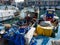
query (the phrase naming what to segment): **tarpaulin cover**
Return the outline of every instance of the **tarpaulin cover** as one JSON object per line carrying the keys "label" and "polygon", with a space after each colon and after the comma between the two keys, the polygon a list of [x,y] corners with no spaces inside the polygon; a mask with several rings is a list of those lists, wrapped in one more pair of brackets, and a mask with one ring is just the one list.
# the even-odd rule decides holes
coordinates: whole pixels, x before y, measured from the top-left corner
{"label": "tarpaulin cover", "polygon": [[15,27],[13,28],[12,28],[8,31],[7,32],[3,37],[4,38],[8,40],[8,45],[25,45],[25,43],[24,34],[20,34],[19,30]]}

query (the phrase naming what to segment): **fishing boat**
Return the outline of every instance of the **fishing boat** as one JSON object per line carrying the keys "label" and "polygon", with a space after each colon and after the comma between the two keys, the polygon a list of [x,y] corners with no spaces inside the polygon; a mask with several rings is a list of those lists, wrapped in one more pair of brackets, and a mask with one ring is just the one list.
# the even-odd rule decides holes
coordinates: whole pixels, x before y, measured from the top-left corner
{"label": "fishing boat", "polygon": [[53,23],[57,20],[58,22],[59,18],[55,12],[55,9],[47,9],[46,13],[40,16],[40,18],[41,18],[45,21],[51,21],[49,22]]}
{"label": "fishing boat", "polygon": [[47,9],[47,12],[44,14],[40,16],[39,24],[37,26],[36,33],[39,35],[44,35],[49,37],[53,36],[51,37],[55,37],[55,33],[59,32],[58,31],[58,23],[59,17],[55,14],[55,10],[53,9]]}
{"label": "fishing boat", "polygon": [[24,9],[22,9],[20,15],[19,16],[20,20],[21,18],[24,19],[29,13],[30,15],[34,12],[36,11],[32,8],[30,7],[29,7],[24,7]]}
{"label": "fishing boat", "polygon": [[14,16],[19,15],[19,9],[16,7],[9,5],[4,5],[0,6],[0,21],[2,21],[14,18]]}

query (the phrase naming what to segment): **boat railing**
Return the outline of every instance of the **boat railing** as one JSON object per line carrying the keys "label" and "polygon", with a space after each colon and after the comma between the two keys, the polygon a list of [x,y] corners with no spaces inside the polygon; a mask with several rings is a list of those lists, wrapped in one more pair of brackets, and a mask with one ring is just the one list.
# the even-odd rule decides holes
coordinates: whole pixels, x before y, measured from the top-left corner
{"label": "boat railing", "polygon": [[14,16],[12,15],[8,15],[10,16],[0,16],[0,18],[12,17]]}

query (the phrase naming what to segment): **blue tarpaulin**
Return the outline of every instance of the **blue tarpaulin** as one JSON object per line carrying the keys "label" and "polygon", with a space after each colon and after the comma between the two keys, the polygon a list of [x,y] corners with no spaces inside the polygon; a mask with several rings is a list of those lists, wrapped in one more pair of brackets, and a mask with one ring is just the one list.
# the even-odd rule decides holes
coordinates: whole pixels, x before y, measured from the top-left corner
{"label": "blue tarpaulin", "polygon": [[[7,30],[7,33],[2,37],[8,40],[8,45],[25,45],[25,41],[24,34],[20,34],[20,32],[17,28],[13,27],[15,28],[11,28],[8,32]],[[23,32],[22,31],[22,33],[23,33]]]}

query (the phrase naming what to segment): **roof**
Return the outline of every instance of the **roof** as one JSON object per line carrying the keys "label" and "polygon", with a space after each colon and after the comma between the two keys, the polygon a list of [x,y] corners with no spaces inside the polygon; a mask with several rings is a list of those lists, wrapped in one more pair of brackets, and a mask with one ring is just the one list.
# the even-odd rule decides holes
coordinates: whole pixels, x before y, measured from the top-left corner
{"label": "roof", "polygon": [[47,9],[47,11],[51,10],[49,11],[55,11],[55,9]]}
{"label": "roof", "polygon": [[35,11],[34,9],[30,7],[27,7],[23,9],[26,13],[26,11],[32,12],[36,12]]}

